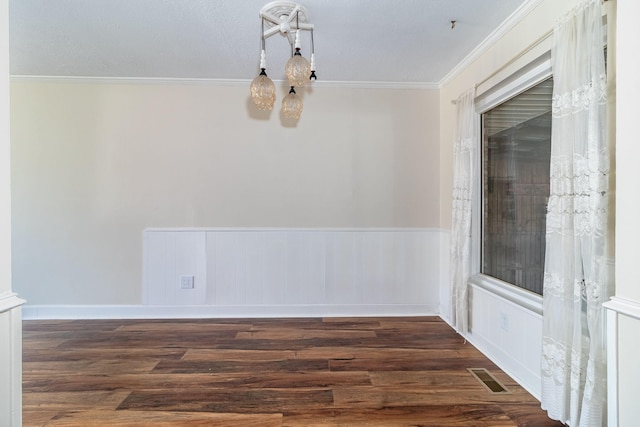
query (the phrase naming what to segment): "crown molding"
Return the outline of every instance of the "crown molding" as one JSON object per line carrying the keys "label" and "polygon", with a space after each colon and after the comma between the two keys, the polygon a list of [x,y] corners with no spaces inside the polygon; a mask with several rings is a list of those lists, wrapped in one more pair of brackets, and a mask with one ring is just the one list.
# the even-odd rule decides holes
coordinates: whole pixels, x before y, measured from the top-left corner
{"label": "crown molding", "polygon": [[194,78],[166,78],[144,77],[122,77],[100,76],[67,76],[45,75],[11,75],[9,79],[13,82],[20,82],[24,81],[29,82],[59,83],[78,84],[105,84],[158,85],[193,85],[216,86],[228,86],[233,87],[238,86],[246,86],[250,84],[250,80],[238,79],[216,79]]}
{"label": "crown molding", "polygon": [[352,88],[375,89],[404,89],[413,90],[417,89],[424,90],[437,90],[441,87],[438,82],[392,82],[370,81],[351,81],[347,82],[341,81],[319,81],[312,84],[320,87],[341,88]]}
{"label": "crown molding", "polygon": [[[81,76],[55,76],[33,75],[11,75],[11,82],[35,82],[81,84],[105,84],[158,85],[195,85],[229,87],[249,87],[251,80],[247,79],[222,79],[188,78],[113,77]],[[311,87],[336,88],[377,89],[439,90],[440,85],[436,82],[393,82],[371,81],[318,81],[312,83]],[[285,86],[289,85],[283,80],[274,80],[275,86]]]}
{"label": "crown molding", "polygon": [[450,82],[477,59],[485,53],[530,13],[544,0],[528,0],[517,9],[485,39],[475,48],[459,63],[438,83],[438,87],[441,88]]}

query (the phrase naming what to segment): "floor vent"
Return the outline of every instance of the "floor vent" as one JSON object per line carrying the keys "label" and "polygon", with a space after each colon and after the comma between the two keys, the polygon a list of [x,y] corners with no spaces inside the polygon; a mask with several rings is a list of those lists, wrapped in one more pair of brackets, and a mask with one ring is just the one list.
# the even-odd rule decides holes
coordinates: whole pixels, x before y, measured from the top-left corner
{"label": "floor vent", "polygon": [[509,393],[509,391],[492,375],[484,368],[468,368],[468,371],[484,385],[491,393],[502,394]]}

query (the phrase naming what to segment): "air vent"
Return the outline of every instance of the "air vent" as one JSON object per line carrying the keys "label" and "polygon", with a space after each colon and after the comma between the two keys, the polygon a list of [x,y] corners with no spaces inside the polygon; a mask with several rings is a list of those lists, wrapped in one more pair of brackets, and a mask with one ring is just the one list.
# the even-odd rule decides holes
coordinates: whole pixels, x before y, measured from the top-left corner
{"label": "air vent", "polygon": [[499,381],[484,368],[468,368],[468,371],[484,385],[491,393],[498,394],[505,394],[509,392]]}

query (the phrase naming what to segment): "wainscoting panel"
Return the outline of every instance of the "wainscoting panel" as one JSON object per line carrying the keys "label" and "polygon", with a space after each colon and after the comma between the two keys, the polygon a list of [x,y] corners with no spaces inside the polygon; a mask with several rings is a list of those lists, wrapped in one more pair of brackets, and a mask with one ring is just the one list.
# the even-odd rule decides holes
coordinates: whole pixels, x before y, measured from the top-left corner
{"label": "wainscoting panel", "polygon": [[19,298],[15,293],[9,292],[0,293],[0,344],[0,378],[3,378],[0,382],[0,426],[22,426],[22,305],[25,301]]}
{"label": "wainscoting panel", "polygon": [[[206,265],[205,234],[200,232],[183,232],[179,233],[145,233],[144,238],[143,293],[143,304],[158,305],[191,305],[204,304],[206,300]],[[180,286],[181,276],[194,276],[194,288],[182,289]]]}
{"label": "wainscoting panel", "polygon": [[[217,307],[281,306],[368,306],[398,306],[409,305],[422,307],[423,314],[438,313],[441,272],[440,257],[441,230],[421,229],[154,229],[144,231],[144,256],[143,303],[147,305],[166,306],[177,305],[205,305]],[[194,289],[180,289],[180,276],[194,276]],[[389,313],[383,309],[380,314]]]}
{"label": "wainscoting panel", "polygon": [[640,410],[637,403],[637,385],[640,380],[640,369],[638,369],[638,360],[640,360],[640,301],[614,296],[604,304],[606,314],[607,372],[607,382],[608,426],[636,426]]}
{"label": "wainscoting panel", "polygon": [[540,399],[541,387],[541,375],[540,371],[542,332],[542,315],[480,287],[472,284],[469,289],[470,324],[469,341],[538,399]]}
{"label": "wainscoting panel", "polygon": [[442,232],[440,236],[440,245],[439,249],[440,253],[440,285],[440,317],[444,319],[447,323],[452,324],[453,317],[451,304],[452,304],[450,277],[450,232]]}

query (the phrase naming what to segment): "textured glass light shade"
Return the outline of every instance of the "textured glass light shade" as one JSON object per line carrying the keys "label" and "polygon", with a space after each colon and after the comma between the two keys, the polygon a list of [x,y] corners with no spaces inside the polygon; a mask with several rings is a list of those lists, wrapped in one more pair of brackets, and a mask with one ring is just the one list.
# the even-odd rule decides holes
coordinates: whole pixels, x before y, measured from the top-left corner
{"label": "textured glass light shade", "polygon": [[250,90],[252,99],[257,108],[261,110],[272,110],[276,97],[276,87],[272,80],[268,77],[263,69],[261,73],[251,82]]}
{"label": "textured glass light shade", "polygon": [[282,106],[282,113],[285,118],[294,119],[299,119],[303,108],[303,104],[301,99],[296,93],[292,85],[290,92],[284,99],[283,97]]}
{"label": "textured glass light shade", "polygon": [[290,86],[302,87],[308,84],[311,71],[311,65],[309,61],[301,55],[299,51],[296,52],[289,60],[286,65],[285,70]]}

